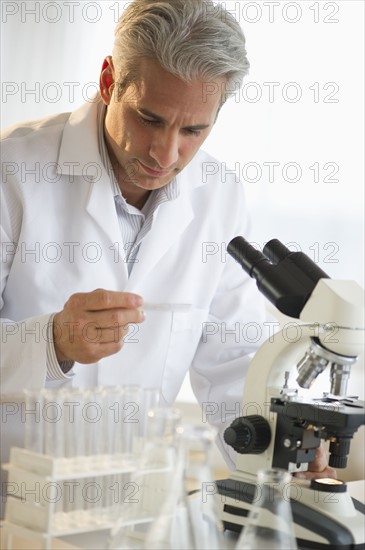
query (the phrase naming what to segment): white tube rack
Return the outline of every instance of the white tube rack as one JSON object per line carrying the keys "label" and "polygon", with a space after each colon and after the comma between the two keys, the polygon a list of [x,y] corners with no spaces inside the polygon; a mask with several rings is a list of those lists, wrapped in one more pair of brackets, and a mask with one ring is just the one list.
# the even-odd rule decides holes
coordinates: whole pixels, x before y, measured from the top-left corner
{"label": "white tube rack", "polygon": [[88,509],[77,509],[77,502],[72,510],[66,511],[60,507],[58,496],[63,486],[83,487],[89,478],[93,480],[94,485],[106,487],[109,479],[125,479],[136,470],[136,457],[122,455],[81,457],[69,459],[65,458],[59,459],[14,447],[10,454],[10,462],[2,467],[8,472],[8,495],[4,519],[2,526],[5,536],[7,550],[13,550],[13,535],[30,540],[38,540],[41,550],[50,550],[52,546],[52,539],[72,535],[110,529],[115,522],[118,506],[103,499],[99,504]]}

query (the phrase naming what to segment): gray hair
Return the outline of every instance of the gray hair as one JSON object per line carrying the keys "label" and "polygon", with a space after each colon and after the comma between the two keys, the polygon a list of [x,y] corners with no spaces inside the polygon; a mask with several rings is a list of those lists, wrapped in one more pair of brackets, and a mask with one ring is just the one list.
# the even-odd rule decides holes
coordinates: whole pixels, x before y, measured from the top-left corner
{"label": "gray hair", "polygon": [[113,52],[113,59],[116,75],[118,93],[119,97],[129,84],[138,82],[138,60],[142,58],[151,58],[157,61],[163,69],[187,82],[197,79],[210,80],[225,77],[227,81],[225,93],[226,97],[233,94],[242,84],[243,77],[248,73],[249,66],[245,46],[245,37],[239,23],[221,4],[217,4],[210,0],[135,0],[130,3],[117,24]]}

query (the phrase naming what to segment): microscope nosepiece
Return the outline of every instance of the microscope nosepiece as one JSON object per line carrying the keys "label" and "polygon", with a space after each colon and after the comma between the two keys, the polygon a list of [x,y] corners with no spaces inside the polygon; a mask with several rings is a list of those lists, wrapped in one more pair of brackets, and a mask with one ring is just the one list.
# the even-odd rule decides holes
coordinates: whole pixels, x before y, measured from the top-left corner
{"label": "microscope nosepiece", "polygon": [[297,382],[299,386],[306,389],[310,388],[313,383],[316,379],[318,375],[324,371],[330,361],[327,357],[323,357],[323,348],[316,339],[312,338],[311,341],[311,346],[299,363],[298,362],[297,368],[299,373],[297,378]]}
{"label": "microscope nosepiece", "polygon": [[350,376],[351,366],[358,358],[336,354],[323,347],[317,338],[311,338],[311,343],[309,349],[301,360],[297,365],[298,373],[297,382],[299,386],[306,389],[310,388],[312,384],[318,376],[330,363],[331,367],[331,393],[338,396],[342,396],[346,395],[347,389],[347,384]]}

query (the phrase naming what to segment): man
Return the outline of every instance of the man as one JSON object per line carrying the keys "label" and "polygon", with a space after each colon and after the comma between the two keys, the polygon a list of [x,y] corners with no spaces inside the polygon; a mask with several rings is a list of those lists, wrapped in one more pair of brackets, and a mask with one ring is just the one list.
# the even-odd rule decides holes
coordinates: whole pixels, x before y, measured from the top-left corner
{"label": "man", "polygon": [[[240,26],[231,15],[208,0],[134,0],[126,10],[117,26],[113,56],[105,58],[100,77],[100,98],[78,110],[6,130],[2,147],[5,163],[2,187],[2,388],[9,401],[24,388],[122,384],[134,384],[159,388],[163,402],[172,405],[188,369],[198,402],[216,405],[209,420],[221,428],[235,417],[250,356],[265,337],[265,310],[253,283],[233,261],[223,255],[205,255],[208,242],[224,247],[234,236],[247,234],[247,215],[242,185],[232,176],[222,179],[218,162],[200,150],[230,92],[237,89],[248,69],[244,38]],[[11,433],[10,444],[20,444],[20,408],[7,406],[5,432]],[[234,464],[234,457],[220,439],[219,443],[231,468]],[[242,337],[246,325],[256,327],[256,337]],[[322,453],[313,470],[325,469]],[[144,302],[155,304],[150,311],[143,312]]]}

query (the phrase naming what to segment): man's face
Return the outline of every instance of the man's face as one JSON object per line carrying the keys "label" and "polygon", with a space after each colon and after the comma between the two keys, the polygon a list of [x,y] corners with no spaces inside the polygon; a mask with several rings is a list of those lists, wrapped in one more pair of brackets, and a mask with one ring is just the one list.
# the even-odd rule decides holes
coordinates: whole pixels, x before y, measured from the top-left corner
{"label": "man's face", "polygon": [[162,69],[158,63],[146,58],[140,62],[138,82],[127,87],[122,96],[118,99],[117,88],[110,85],[114,82],[114,71],[110,62],[105,70],[109,75],[108,85],[109,93],[103,92],[103,72],[101,78],[102,100],[108,105],[105,123],[105,135],[114,171],[124,195],[130,204],[135,204],[151,191],[165,186],[189,163],[209,134],[214,124],[221,102],[225,82],[223,78],[207,84],[201,80],[186,83]]}

